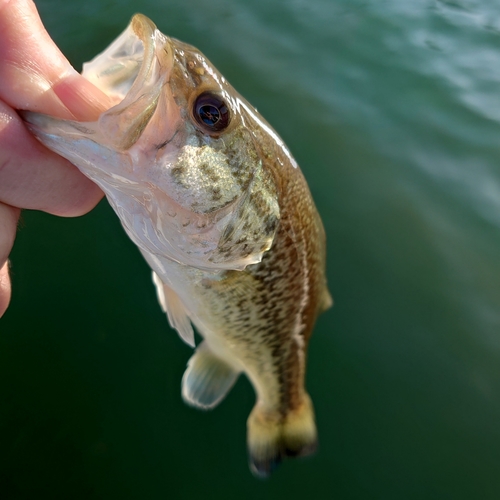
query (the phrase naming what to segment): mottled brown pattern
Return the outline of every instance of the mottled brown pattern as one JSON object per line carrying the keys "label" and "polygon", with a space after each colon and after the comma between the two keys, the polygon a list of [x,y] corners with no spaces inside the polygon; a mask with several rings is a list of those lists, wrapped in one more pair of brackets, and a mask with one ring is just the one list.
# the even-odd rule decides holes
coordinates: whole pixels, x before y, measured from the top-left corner
{"label": "mottled brown pattern", "polygon": [[[227,225],[219,243],[218,252],[211,260],[241,258],[267,248],[265,237],[275,237],[272,246],[259,264],[250,265],[243,271],[226,271],[214,279],[209,273],[203,278],[196,292],[201,294],[200,301],[203,305],[197,312],[201,325],[208,325],[242,364],[260,394],[264,394],[266,411],[277,411],[283,416],[300,405],[305,394],[304,379],[307,347],[317,315],[328,305],[329,299],[325,281],[324,231],[306,183],[299,169],[294,167],[290,158],[277,141],[256,119],[256,115],[242,109],[232,112],[233,120],[228,130],[209,139],[201,130],[193,130],[200,144],[209,144],[213,150],[224,154],[233,181],[244,193],[231,221]],[[174,40],[176,62],[170,79],[173,95],[188,122],[192,98],[209,89],[216,89],[211,74],[213,67],[196,48]],[[197,168],[213,184],[220,182],[218,168],[202,162]],[[220,197],[220,191],[212,186],[211,195],[214,202]],[[234,90],[225,82],[224,87],[234,96]],[[278,214],[272,205],[278,199]]]}
{"label": "mottled brown pattern", "polygon": [[[324,232],[306,184],[299,170],[293,168],[289,162],[279,165],[276,158],[269,169],[279,176],[277,183],[282,186],[280,199],[281,217],[278,230],[272,247],[265,255],[261,263],[249,266],[242,272],[231,271],[226,273],[222,279],[205,283],[205,294],[210,303],[207,309],[211,311],[212,321],[216,320],[219,334],[225,338],[237,357],[244,363],[247,373],[253,374],[256,379],[270,377],[277,379],[279,388],[266,403],[267,411],[278,411],[283,417],[301,404],[304,391],[305,358],[309,339],[324,296],[327,292],[324,276]],[[265,204],[257,194],[254,198],[258,212],[265,214]],[[298,345],[294,332],[300,335],[304,345]],[[271,353],[271,362],[262,354],[265,349]]]}

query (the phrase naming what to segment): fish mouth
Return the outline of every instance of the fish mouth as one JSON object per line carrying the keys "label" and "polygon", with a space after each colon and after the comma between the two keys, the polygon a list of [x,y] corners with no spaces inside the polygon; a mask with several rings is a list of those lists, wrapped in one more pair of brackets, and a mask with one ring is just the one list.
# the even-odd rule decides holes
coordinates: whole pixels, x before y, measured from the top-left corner
{"label": "fish mouth", "polygon": [[103,52],[89,62],[84,64],[82,74],[89,81],[114,100],[117,104],[101,115],[98,121],[99,127],[108,145],[120,151],[128,150],[140,137],[157,109],[162,89],[169,81],[174,63],[173,46],[168,37],[160,32],[152,21],[142,14],[135,14],[124,32]]}
{"label": "fish mouth", "polygon": [[122,101],[130,91],[134,95],[155,78],[155,63],[164,68],[171,69],[173,64],[173,51],[169,38],[160,32],[152,21],[142,14],[135,14],[126,29],[114,40],[112,44],[90,61],[84,64],[82,74],[85,78],[117,102]]}
{"label": "fish mouth", "polygon": [[[136,14],[127,27],[111,45],[89,62],[84,64],[82,74],[85,78],[113,100],[116,104],[102,113],[96,122],[82,122],[58,119],[34,112],[22,112],[22,116],[29,128],[38,139],[51,149],[76,164],[81,171],[104,188],[99,181],[100,177],[105,179],[134,176],[133,163],[127,155],[129,149],[145,135],[143,143],[160,144],[167,137],[173,136],[178,126],[178,113],[171,104],[170,78],[174,65],[174,50],[170,39],[159,31],[151,20],[141,14]],[[103,157],[109,160],[104,164],[99,160]],[[144,134],[146,127],[150,124],[148,134]],[[112,157],[119,157],[115,162]],[[157,119],[151,120],[157,114]]]}

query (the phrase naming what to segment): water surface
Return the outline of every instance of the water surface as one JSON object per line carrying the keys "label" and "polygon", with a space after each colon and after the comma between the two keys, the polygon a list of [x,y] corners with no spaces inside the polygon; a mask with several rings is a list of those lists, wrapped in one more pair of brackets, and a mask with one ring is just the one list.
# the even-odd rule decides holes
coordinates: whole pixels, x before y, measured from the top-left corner
{"label": "water surface", "polygon": [[208,414],[185,407],[180,398],[180,380],[191,350],[170,329],[157,304],[148,268],[105,201],[86,217],[66,219],[25,211],[12,257],[13,295],[11,307],[0,323],[0,488],[6,498],[117,498],[364,499],[496,499],[500,496],[500,8],[500,4],[483,0],[292,0],[287,2],[199,0],[122,2],[42,0],[36,2],[49,32],[77,68],[105,47],[126,25],[133,12],[140,11],[152,18],[163,32],[199,47],[232,83],[282,135],[304,171],[324,221],[328,238],[328,276],[336,306],[320,319],[311,342],[307,385],[315,403],[321,448],[313,459],[285,463],[268,482],[254,480],[246,466],[245,421],[255,399],[249,383],[242,378],[222,405]]}

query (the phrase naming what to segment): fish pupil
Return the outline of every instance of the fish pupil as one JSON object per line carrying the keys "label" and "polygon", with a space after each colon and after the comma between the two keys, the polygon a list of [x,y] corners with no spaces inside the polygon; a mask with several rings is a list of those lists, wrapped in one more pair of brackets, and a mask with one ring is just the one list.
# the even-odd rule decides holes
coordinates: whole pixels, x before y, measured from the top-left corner
{"label": "fish pupil", "polygon": [[217,94],[210,92],[204,92],[198,96],[195,102],[193,113],[196,123],[205,131],[209,133],[216,133],[225,129],[229,124],[229,112],[228,107],[222,98]]}
{"label": "fish pupil", "polygon": [[220,119],[220,115],[219,110],[215,107],[211,105],[204,105],[199,110],[199,114],[204,123],[210,126],[215,126]]}

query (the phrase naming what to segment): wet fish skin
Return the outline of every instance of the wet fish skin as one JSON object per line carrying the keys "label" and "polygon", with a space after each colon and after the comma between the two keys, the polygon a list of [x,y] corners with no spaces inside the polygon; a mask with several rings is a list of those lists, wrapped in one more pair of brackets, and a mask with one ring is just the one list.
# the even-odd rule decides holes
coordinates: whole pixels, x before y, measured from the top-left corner
{"label": "wet fish skin", "polygon": [[[284,457],[312,454],[317,444],[313,407],[304,385],[307,347],[318,314],[332,305],[325,278],[325,237],[323,227],[304,177],[282,140],[249,103],[245,101],[196,48],[161,34],[150,20],[138,13],[121,36],[109,48],[84,67],[83,75],[117,101],[117,105],[101,115],[97,122],[83,123],[60,120],[34,113],[24,113],[25,121],[41,142],[68,159],[103,189],[125,228],[153,270],[159,301],[179,335],[194,348],[193,323],[204,339],[189,362],[182,383],[182,396],[187,403],[203,409],[214,408],[223,398],[243,371],[256,389],[257,401],[247,421],[249,461],[254,474],[266,477]],[[229,125],[217,131],[210,130],[193,115],[201,95],[215,96],[227,106]]]}

